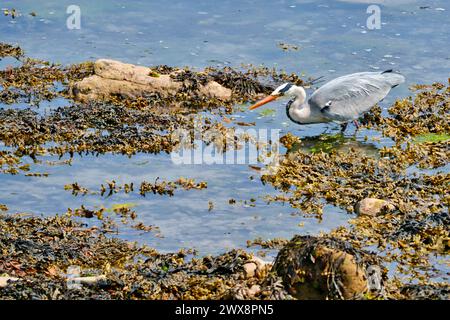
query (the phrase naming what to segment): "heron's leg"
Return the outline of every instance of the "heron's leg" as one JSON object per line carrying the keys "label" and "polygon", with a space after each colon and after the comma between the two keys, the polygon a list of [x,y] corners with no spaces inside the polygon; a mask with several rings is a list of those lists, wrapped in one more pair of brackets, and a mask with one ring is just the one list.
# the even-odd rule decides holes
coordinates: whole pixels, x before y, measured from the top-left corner
{"label": "heron's leg", "polygon": [[348,123],[343,123],[339,126],[341,126],[341,133],[344,133],[345,129],[346,130]]}
{"label": "heron's leg", "polygon": [[356,120],[354,120],[353,123],[355,125],[357,132],[359,130],[360,126],[359,122]]}

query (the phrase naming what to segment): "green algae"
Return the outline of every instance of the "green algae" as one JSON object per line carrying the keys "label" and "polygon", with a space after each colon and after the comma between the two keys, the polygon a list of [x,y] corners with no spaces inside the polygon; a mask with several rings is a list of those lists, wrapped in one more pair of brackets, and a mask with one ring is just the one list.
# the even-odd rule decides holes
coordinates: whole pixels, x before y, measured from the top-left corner
{"label": "green algae", "polygon": [[265,109],[261,111],[260,110],[259,115],[262,117],[266,117],[273,116],[276,112],[276,110],[274,109]]}
{"label": "green algae", "polygon": [[427,133],[429,134],[425,134],[419,135],[414,137],[414,143],[431,143],[442,142],[450,140],[450,135],[448,134],[443,134]]}

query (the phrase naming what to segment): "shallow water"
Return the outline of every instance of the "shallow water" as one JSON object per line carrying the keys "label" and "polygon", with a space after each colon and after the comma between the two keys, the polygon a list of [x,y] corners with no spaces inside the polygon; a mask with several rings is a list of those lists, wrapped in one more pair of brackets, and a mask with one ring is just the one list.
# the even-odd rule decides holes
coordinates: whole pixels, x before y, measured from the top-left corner
{"label": "shallow water", "polygon": [[[394,68],[407,77],[407,84],[397,88],[380,104],[384,109],[397,98],[409,95],[407,86],[415,83],[446,82],[450,68],[450,8],[447,1],[369,1],[381,4],[381,30],[367,30],[366,1],[198,1],[149,2],[145,1],[77,1],[82,13],[81,30],[66,29],[66,8],[72,1],[53,0],[42,3],[27,1],[3,1],[1,7],[15,8],[24,15],[15,18],[0,16],[1,41],[20,44],[28,56],[66,64],[105,57],[148,66],[162,64],[202,68],[211,65],[263,64],[314,77],[323,76],[328,80],[347,73]],[[142,233],[121,224],[119,232],[121,237],[146,243],[162,251],[173,251],[182,247],[198,249],[202,253],[219,253],[231,248],[246,246],[246,240],[258,238],[290,237],[296,233],[313,234],[346,224],[351,215],[337,208],[326,206],[322,221],[303,217],[297,210],[278,204],[266,204],[261,197],[277,193],[269,186],[262,185],[256,172],[245,165],[174,165],[168,155],[137,154],[131,158],[111,155],[75,157],[71,166],[33,165],[33,172],[49,172],[49,178],[0,175],[0,203],[6,204],[12,213],[17,211],[48,215],[65,212],[69,208],[100,206],[110,207],[119,203],[134,203],[140,220],[159,227],[163,238],[155,237],[155,233]],[[203,190],[175,191],[175,197],[119,193],[107,198],[96,195],[74,196],[63,188],[65,184],[75,182],[95,192],[105,180],[115,180],[119,184],[133,182],[176,179],[181,176],[208,181],[208,188]],[[289,132],[299,136],[316,136],[328,128],[324,125],[298,126],[289,122],[285,115],[284,102],[280,101],[267,108],[277,109],[274,115],[263,117],[257,112],[236,112],[242,121],[256,122],[256,128],[281,129],[281,134]],[[380,135],[374,131],[362,130],[350,144],[360,143],[365,150],[390,144],[390,140],[371,141]],[[40,113],[66,103],[64,99],[41,105]],[[299,50],[284,51],[277,45],[281,42],[299,46]],[[255,208],[238,202],[257,198]],[[208,201],[214,202],[214,210],[208,211]],[[233,206],[227,202],[232,198],[239,201]],[[352,138],[354,128],[350,127],[347,133]],[[3,61],[1,67],[13,62]],[[27,14],[34,11],[36,18]],[[329,130],[338,130],[330,125]]]}

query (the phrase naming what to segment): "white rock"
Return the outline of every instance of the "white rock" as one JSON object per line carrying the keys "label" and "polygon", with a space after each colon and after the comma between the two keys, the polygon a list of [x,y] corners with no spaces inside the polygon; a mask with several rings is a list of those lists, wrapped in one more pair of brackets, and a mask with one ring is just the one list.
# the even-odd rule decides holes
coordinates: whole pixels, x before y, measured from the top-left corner
{"label": "white rock", "polygon": [[6,287],[8,284],[8,282],[12,282],[17,281],[20,279],[18,278],[7,276],[0,276],[0,288]]}
{"label": "white rock", "polygon": [[70,278],[71,282],[75,283],[79,283],[85,285],[95,285],[99,283],[100,282],[108,280],[106,279],[108,278],[104,275],[101,275],[97,276],[79,277]]}
{"label": "white rock", "polygon": [[245,278],[248,279],[254,277],[256,274],[257,268],[257,264],[253,262],[248,262],[243,265],[244,273]]}

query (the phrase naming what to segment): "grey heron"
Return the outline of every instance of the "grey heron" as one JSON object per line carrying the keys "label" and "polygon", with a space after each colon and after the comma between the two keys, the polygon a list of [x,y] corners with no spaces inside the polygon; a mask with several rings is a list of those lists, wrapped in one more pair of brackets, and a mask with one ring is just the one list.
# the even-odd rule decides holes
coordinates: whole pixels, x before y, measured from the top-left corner
{"label": "grey heron", "polygon": [[303,87],[294,85],[290,83],[285,83],[277,88],[267,97],[253,105],[249,108],[252,110],[281,97],[287,97],[292,99],[286,104],[286,113],[289,119],[295,123],[303,125],[304,124],[324,123],[333,122],[341,124],[342,131],[345,131],[347,124],[352,120],[358,128],[357,119],[372,108],[374,105],[384,99],[392,89],[405,81],[405,77],[391,70],[387,70],[382,72],[363,72],[351,74],[339,77],[325,84],[314,92],[308,100],[306,100],[306,93]]}

